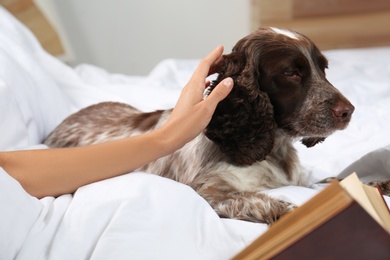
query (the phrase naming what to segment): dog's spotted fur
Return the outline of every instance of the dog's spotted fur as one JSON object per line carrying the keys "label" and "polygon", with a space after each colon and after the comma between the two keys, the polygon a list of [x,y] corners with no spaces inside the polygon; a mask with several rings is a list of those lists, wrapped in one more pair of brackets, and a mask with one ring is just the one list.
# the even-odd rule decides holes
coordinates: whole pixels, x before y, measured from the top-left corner
{"label": "dog's spotted fur", "polygon": [[[234,78],[234,88],[227,98],[220,102],[209,125],[203,133],[174,153],[145,165],[141,170],[167,177],[191,186],[204,197],[221,217],[232,218],[258,222],[271,223],[294,208],[291,204],[265,195],[260,191],[286,185],[305,185],[306,178],[293,145],[294,140],[301,139],[303,144],[310,146],[322,141],[334,131],[343,129],[348,125],[354,108],[346,98],[328,82],[325,76],[326,59],[308,38],[296,32],[272,28],[258,30],[239,41],[230,54],[224,56],[211,68],[211,72],[220,74],[211,87],[211,91],[223,78],[230,77]],[[45,142],[50,147],[82,146],[137,135],[156,129],[166,122],[172,110],[143,113],[128,105],[118,103],[108,102],[86,108],[68,118],[52,132]]]}

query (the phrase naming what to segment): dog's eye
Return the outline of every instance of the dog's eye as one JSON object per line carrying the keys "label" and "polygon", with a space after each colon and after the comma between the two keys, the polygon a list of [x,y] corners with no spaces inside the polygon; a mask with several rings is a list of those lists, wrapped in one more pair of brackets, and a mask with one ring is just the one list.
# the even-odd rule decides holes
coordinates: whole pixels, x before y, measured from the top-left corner
{"label": "dog's eye", "polygon": [[288,77],[301,77],[300,73],[296,70],[295,69],[293,70],[288,70],[283,72],[284,75]]}
{"label": "dog's eye", "polygon": [[296,71],[285,71],[284,74],[286,76],[290,76],[288,77],[294,76],[295,72]]}

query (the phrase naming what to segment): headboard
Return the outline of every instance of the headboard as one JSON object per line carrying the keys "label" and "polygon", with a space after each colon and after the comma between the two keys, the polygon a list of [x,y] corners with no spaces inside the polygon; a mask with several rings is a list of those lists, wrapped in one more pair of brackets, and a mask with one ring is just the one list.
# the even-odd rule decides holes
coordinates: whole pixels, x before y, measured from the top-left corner
{"label": "headboard", "polygon": [[253,29],[270,26],[293,29],[306,35],[314,41],[322,50],[331,49],[384,46],[390,46],[390,0],[279,0],[252,0],[252,23]]}
{"label": "headboard", "polygon": [[49,22],[35,4],[33,0],[0,0],[0,4],[4,7],[10,12],[31,30],[39,40],[44,49],[53,55],[58,56],[64,54],[64,50],[61,42],[57,33]]}

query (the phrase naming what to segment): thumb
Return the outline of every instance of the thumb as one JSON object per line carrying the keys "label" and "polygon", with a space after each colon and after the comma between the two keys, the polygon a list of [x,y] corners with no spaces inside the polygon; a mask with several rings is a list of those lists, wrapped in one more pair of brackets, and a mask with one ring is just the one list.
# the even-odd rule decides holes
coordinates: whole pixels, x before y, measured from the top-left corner
{"label": "thumb", "polygon": [[216,107],[218,103],[222,100],[227,97],[227,96],[231,91],[233,87],[234,83],[232,79],[233,78],[228,77],[221,81],[213,90],[210,94],[205,100],[205,101],[210,103],[210,105],[215,105]]}

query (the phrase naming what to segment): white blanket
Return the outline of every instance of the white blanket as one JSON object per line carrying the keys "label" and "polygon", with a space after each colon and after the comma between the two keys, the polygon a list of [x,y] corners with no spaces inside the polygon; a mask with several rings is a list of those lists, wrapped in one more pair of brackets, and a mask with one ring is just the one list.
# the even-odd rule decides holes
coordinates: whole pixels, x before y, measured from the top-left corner
{"label": "white blanket", "polygon": [[[0,167],[0,259],[229,259],[266,230],[267,225],[219,218],[208,204],[189,187],[171,180],[144,173],[132,173],[81,187],[74,195],[64,195],[57,198],[47,197],[39,200],[27,194],[19,184]],[[147,111],[173,107],[184,85],[197,65],[197,61],[169,60],[162,61],[146,78],[106,73],[103,69],[88,65],[70,68],[44,52],[30,32],[3,9],[0,8],[0,131],[3,137],[0,141],[0,150],[8,150],[30,148],[46,148],[41,143],[45,136],[68,115],[87,105],[108,100],[125,102]],[[356,161],[343,175],[356,171],[366,181],[390,177],[390,148],[379,149],[390,144],[390,54],[390,48],[370,49],[329,51],[325,53],[331,63],[327,78],[349,98],[356,108],[351,124],[347,129],[331,136],[323,143],[309,149],[300,144],[296,144],[303,164],[308,170],[313,182],[325,177],[337,175],[350,164]],[[318,188],[284,187],[266,192],[271,195],[300,205],[317,193]],[[358,159],[371,151],[375,151],[362,159]]]}

